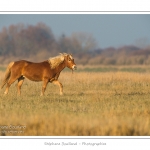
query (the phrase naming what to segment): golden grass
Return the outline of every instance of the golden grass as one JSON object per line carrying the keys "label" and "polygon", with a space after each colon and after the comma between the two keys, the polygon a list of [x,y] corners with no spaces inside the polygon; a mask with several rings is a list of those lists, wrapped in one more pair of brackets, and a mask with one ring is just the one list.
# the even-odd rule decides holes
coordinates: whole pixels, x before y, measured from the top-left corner
{"label": "golden grass", "polygon": [[[49,84],[45,93],[45,96],[39,97],[42,83],[31,82],[26,80],[23,85],[22,90],[22,95],[18,98],[15,84],[11,86],[9,94],[5,96],[3,95],[4,89],[0,91],[0,127],[1,135],[54,135],[68,135],[83,135],[87,136],[92,135],[104,136],[111,135],[143,135],[141,136],[150,135],[150,74],[148,73],[109,72],[101,73],[74,72],[73,76],[70,72],[62,72],[60,76],[60,80],[63,84],[64,88],[64,96],[59,96],[59,89],[56,85]],[[24,125],[25,129],[10,129],[11,124],[15,127],[20,125]],[[3,125],[8,126],[8,129],[2,129]],[[2,77],[4,73],[0,73],[1,77]]]}

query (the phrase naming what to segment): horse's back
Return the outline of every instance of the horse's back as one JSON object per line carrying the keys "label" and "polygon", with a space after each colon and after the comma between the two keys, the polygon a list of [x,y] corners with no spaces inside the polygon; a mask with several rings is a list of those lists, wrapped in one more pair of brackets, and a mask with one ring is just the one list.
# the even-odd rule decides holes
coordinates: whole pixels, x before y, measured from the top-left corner
{"label": "horse's back", "polygon": [[40,68],[41,69],[42,68],[49,67],[48,62],[46,61],[41,62],[37,63],[24,60],[18,60],[20,61],[15,61],[13,66],[16,67],[23,68],[27,67],[28,68],[36,68],[36,69]]}

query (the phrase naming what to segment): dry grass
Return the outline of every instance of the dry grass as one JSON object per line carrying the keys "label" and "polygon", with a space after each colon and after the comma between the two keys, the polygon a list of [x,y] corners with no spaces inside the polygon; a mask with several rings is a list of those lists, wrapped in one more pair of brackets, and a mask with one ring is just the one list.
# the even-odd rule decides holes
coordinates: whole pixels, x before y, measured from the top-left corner
{"label": "dry grass", "polygon": [[[17,131],[9,133],[10,129],[5,130],[1,128],[1,134],[4,135],[52,135],[94,135],[133,135],[150,135],[150,77],[149,73],[139,73],[117,72],[96,73],[76,72],[73,75],[69,72],[62,72],[60,79],[64,86],[64,96],[59,96],[59,90],[57,86],[50,84],[48,86],[44,97],[40,97],[41,83],[37,83],[26,80],[22,88],[22,94],[20,98],[16,94],[16,88],[13,84],[8,95],[6,96],[2,95],[4,90],[1,90],[0,95],[0,126],[6,126],[15,125],[13,126],[23,125],[27,127],[24,129],[14,129],[11,131]],[[3,76],[3,71],[0,75]],[[22,134],[18,131],[23,131]]]}

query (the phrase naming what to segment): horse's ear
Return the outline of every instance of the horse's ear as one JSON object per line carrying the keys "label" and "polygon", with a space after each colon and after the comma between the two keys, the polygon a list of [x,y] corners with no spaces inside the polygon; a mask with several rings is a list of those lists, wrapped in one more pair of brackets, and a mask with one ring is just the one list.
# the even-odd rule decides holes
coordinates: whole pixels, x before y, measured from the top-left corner
{"label": "horse's ear", "polygon": [[66,56],[67,60],[71,57],[70,56],[68,53]]}

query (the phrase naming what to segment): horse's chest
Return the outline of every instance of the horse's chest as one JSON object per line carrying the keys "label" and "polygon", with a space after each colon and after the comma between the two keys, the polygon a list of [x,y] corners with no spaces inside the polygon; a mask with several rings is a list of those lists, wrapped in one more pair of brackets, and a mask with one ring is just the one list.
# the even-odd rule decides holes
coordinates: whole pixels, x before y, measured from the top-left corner
{"label": "horse's chest", "polygon": [[53,75],[52,73],[51,79],[56,80],[58,79],[60,73],[54,73]]}

